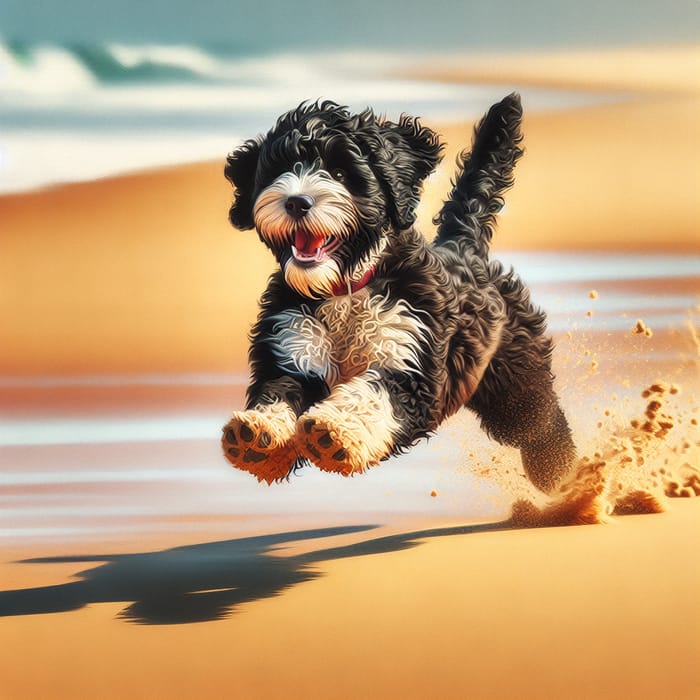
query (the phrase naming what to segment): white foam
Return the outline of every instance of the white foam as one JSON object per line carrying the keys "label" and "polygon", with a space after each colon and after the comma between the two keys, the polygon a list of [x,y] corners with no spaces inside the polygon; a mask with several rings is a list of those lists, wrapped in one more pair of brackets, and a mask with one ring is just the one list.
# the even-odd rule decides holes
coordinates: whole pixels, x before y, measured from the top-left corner
{"label": "white foam", "polygon": [[67,96],[93,89],[97,82],[84,65],[68,51],[59,47],[45,46],[37,47],[26,62],[18,61],[0,42],[0,93],[7,99],[20,95],[32,97],[41,96],[62,95]]}

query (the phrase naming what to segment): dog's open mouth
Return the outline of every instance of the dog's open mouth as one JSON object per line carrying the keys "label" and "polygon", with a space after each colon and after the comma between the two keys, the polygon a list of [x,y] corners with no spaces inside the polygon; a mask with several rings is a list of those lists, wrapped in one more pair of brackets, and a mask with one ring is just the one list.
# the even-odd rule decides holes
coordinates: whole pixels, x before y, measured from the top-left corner
{"label": "dog's open mouth", "polygon": [[340,245],[340,241],[332,236],[319,236],[300,228],[294,233],[294,242],[291,249],[293,257],[297,262],[307,264],[314,264],[323,262],[329,259],[331,255]]}

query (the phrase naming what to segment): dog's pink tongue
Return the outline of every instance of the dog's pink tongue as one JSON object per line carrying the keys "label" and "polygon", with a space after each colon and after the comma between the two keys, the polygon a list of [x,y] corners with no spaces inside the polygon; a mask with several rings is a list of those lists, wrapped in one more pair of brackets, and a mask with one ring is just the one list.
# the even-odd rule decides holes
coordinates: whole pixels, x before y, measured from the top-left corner
{"label": "dog's pink tongue", "polygon": [[324,237],[315,237],[303,230],[297,230],[295,234],[295,240],[294,244],[296,249],[300,252],[310,255],[314,254],[324,243]]}

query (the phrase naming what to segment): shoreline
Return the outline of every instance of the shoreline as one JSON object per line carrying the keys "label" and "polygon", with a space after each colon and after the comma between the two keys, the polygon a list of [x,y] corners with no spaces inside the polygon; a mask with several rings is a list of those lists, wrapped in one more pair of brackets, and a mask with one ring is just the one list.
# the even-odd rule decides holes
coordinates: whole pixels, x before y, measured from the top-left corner
{"label": "shoreline", "polygon": [[[380,79],[409,81],[416,84],[429,83],[435,86],[468,86],[495,91],[498,86],[511,90],[518,86],[526,91],[531,88],[534,105],[529,105],[530,112],[540,114],[610,104],[621,101],[700,96],[700,82],[696,77],[700,72],[700,44],[689,41],[674,45],[654,44],[596,48],[501,51],[451,51],[413,58],[409,55],[378,54]],[[121,169],[92,179],[85,178],[0,192],[0,197],[45,192],[66,185],[124,177],[211,162],[209,157],[198,158],[191,152],[179,163],[170,157],[163,162],[130,167],[123,165]],[[565,99],[563,105],[557,106],[549,97],[542,104],[536,90],[550,93],[608,96],[611,101],[574,102]],[[454,125],[479,115],[459,116],[453,114],[445,124]],[[369,74],[370,68],[365,59],[359,66],[360,75]],[[204,150],[211,155],[214,142],[209,141]],[[337,60],[348,61],[350,55],[340,54]],[[437,124],[442,120],[433,117],[428,120]],[[247,138],[253,134],[243,132],[242,137]]]}

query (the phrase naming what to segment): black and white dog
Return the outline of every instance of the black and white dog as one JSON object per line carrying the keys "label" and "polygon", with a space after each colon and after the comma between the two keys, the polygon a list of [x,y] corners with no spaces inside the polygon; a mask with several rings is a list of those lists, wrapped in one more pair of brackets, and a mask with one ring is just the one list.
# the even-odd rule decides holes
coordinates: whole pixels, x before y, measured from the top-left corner
{"label": "black and white dog", "polygon": [[520,449],[524,468],[534,485],[551,492],[573,462],[575,451],[567,422],[553,390],[551,368],[552,341],[545,335],[545,314],[531,304],[528,291],[513,271],[488,258],[489,245],[504,191],[513,184],[512,169],[521,154],[521,101],[515,93],[493,106],[475,130],[471,153],[462,153],[454,187],[436,219],[437,237],[429,244],[413,226],[422,183],[440,161],[443,148],[436,134],[405,114],[397,123],[379,118],[369,109],[357,115],[330,101],[306,103],[282,116],[265,137],[249,140],[228,157],[225,174],[237,191],[229,219],[240,230],[254,227],[280,263],[263,296],[250,350],[251,378],[245,411],[236,412],[223,430],[224,452],[232,464],[269,483],[310,462],[325,470],[351,476],[429,436],[443,420],[464,406],[476,412],[490,437]]}

